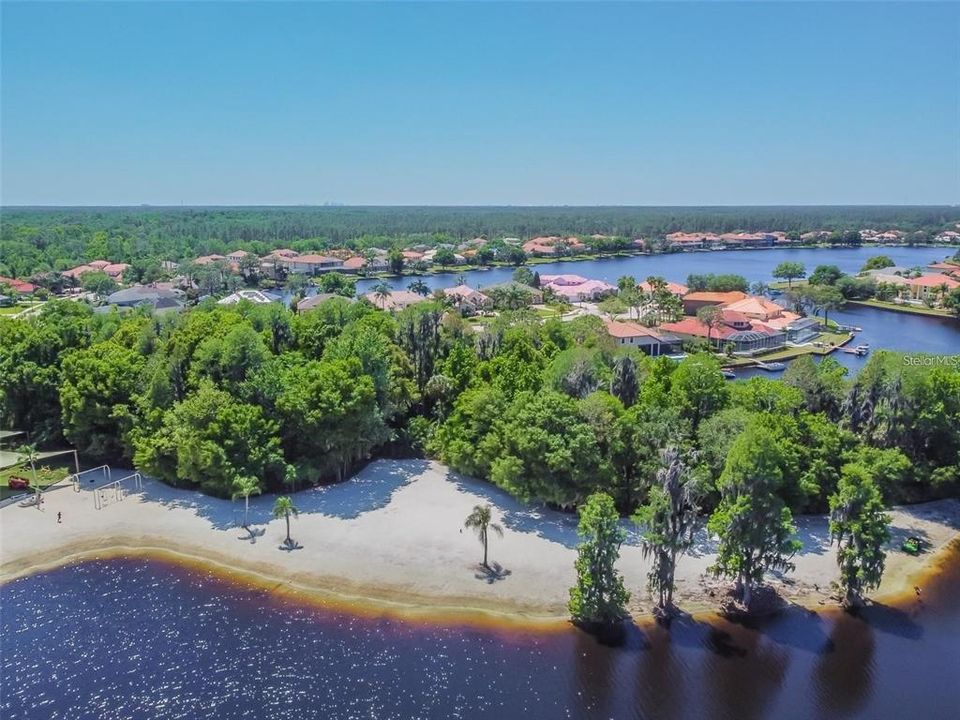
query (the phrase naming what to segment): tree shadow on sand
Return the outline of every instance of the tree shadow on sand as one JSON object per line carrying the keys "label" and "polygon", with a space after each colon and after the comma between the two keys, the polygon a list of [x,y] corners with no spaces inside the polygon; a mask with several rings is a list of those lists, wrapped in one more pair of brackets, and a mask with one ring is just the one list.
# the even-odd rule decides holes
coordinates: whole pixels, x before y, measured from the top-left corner
{"label": "tree shadow on sand", "polygon": [[476,579],[481,580],[490,585],[505,579],[511,575],[512,571],[503,567],[498,562],[492,562],[487,568],[481,564],[474,567],[476,571],[474,575]]}
{"label": "tree shadow on sand", "polygon": [[501,522],[504,527],[517,532],[532,534],[547,540],[558,543],[570,549],[575,548],[579,542],[577,531],[577,518],[575,514],[563,512],[549,508],[544,505],[535,505],[523,503],[499,488],[485,481],[478,480],[450,471],[447,477],[460,491],[481,497],[501,512]]}
{"label": "tree shadow on sand", "polygon": [[[406,460],[402,462],[379,460],[371,463],[344,482],[312,488],[290,494],[301,515],[318,514],[345,519],[355,519],[366,513],[385,507],[395,492],[429,469],[430,463],[424,460]],[[172,487],[154,479],[144,478],[143,493],[130,493],[170,508],[186,509],[205,519],[217,530],[227,530],[236,526],[235,512],[240,504],[229,500],[205,495],[196,490]],[[271,521],[275,495],[267,494],[250,498],[248,525],[265,525]]]}
{"label": "tree shadow on sand", "polygon": [[248,527],[242,528],[247,531],[246,535],[238,536],[238,540],[251,542],[251,544],[255,544],[258,538],[266,534],[266,528],[256,528],[248,526]]}

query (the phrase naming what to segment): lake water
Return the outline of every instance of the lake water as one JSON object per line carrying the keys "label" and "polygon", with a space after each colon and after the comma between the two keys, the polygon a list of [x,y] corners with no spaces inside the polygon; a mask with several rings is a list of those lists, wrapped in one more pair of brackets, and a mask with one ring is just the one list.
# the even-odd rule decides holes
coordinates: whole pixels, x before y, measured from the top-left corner
{"label": "lake water", "polygon": [[[772,271],[782,261],[795,261],[804,264],[809,275],[817,265],[836,265],[846,274],[857,274],[868,258],[882,254],[889,256],[898,266],[922,267],[951,255],[956,249],[924,247],[858,248],[811,248],[705,252],[687,252],[653,255],[643,255],[539,264],[529,266],[541,274],[575,274],[616,284],[617,278],[629,274],[641,281],[652,274],[685,284],[688,274],[736,274],[744,276],[749,282],[773,282]],[[511,280],[515,268],[497,267],[484,270],[466,269],[461,273],[427,275],[420,277],[432,290],[455,286],[461,274],[468,285],[476,288]],[[389,278],[386,282],[396,289],[405,288],[414,278]],[[365,293],[382,280],[362,279],[357,284],[358,292]]]}
{"label": "lake water", "polygon": [[680,620],[667,630],[655,626],[632,628],[623,647],[609,648],[571,627],[551,631],[451,627],[350,615],[286,599],[194,569],[143,559],[91,560],[0,586],[2,648],[0,716],[24,720],[165,718],[296,718],[339,719],[484,718],[536,720],[612,718],[676,719],[843,718],[953,720],[960,710],[960,553],[955,553],[945,572],[925,589],[923,603],[913,600],[903,607],[874,606],[858,618],[837,612],[814,613],[797,609],[750,627],[719,620]]}
{"label": "lake water", "polygon": [[[689,274],[740,274],[750,282],[773,282],[772,272],[778,263],[789,260],[803,263],[810,274],[818,264],[836,265],[845,273],[856,274],[868,258],[881,254],[889,256],[898,266],[923,267],[947,257],[953,251],[943,248],[916,247],[780,249],[763,250],[677,253],[662,255],[620,257],[594,260],[549,263],[530,267],[541,274],[577,274],[614,283],[623,275],[632,275],[639,280],[652,275],[683,283]],[[941,354],[960,354],[960,320],[905,314],[865,307],[850,306],[830,314],[831,318],[841,323],[862,328],[855,343],[867,343],[874,349],[884,348],[897,350]],[[486,270],[465,270],[462,274],[464,281],[473,287],[481,287],[510,280],[514,269],[497,267]],[[451,287],[460,282],[458,274],[439,274],[420,277],[432,289]],[[854,372],[864,365],[868,358],[839,352],[831,355]],[[358,283],[358,293],[366,292],[381,280],[362,279]],[[388,281],[395,289],[406,287],[414,278]],[[745,371],[740,374],[746,376],[765,371]]]}

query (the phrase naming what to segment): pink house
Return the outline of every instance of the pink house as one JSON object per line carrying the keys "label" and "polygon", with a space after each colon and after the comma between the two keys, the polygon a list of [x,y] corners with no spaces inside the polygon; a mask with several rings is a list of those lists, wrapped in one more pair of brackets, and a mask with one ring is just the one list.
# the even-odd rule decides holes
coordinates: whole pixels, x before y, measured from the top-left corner
{"label": "pink house", "polygon": [[617,287],[603,281],[589,279],[576,275],[546,275],[541,277],[541,287],[550,289],[558,296],[572,302],[579,302],[597,299],[605,295],[617,292]]}

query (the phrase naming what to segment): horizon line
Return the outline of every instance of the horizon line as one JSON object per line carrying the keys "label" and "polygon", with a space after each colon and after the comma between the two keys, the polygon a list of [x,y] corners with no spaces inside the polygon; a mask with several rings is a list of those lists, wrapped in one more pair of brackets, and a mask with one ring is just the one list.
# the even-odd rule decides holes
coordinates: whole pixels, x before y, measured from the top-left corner
{"label": "horizon line", "polygon": [[185,209],[262,208],[295,209],[395,208],[399,209],[420,208],[459,209],[500,209],[504,208],[533,209],[593,208],[600,209],[672,209],[676,208],[697,209],[728,208],[952,208],[960,208],[960,203],[931,203],[927,204],[905,203],[779,203],[753,204],[661,204],[657,205],[601,204],[365,204],[330,203],[312,204],[164,204],[6,204],[0,203],[0,210],[45,209]]}

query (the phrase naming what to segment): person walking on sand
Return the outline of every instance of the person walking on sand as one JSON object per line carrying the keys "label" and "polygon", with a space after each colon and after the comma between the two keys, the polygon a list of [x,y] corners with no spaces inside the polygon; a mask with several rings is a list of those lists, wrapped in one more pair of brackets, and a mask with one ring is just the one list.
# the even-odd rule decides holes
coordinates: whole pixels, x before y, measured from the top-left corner
{"label": "person walking on sand", "polygon": [[62,519],[62,513],[58,511],[57,517],[57,521],[59,525],[60,524]]}

